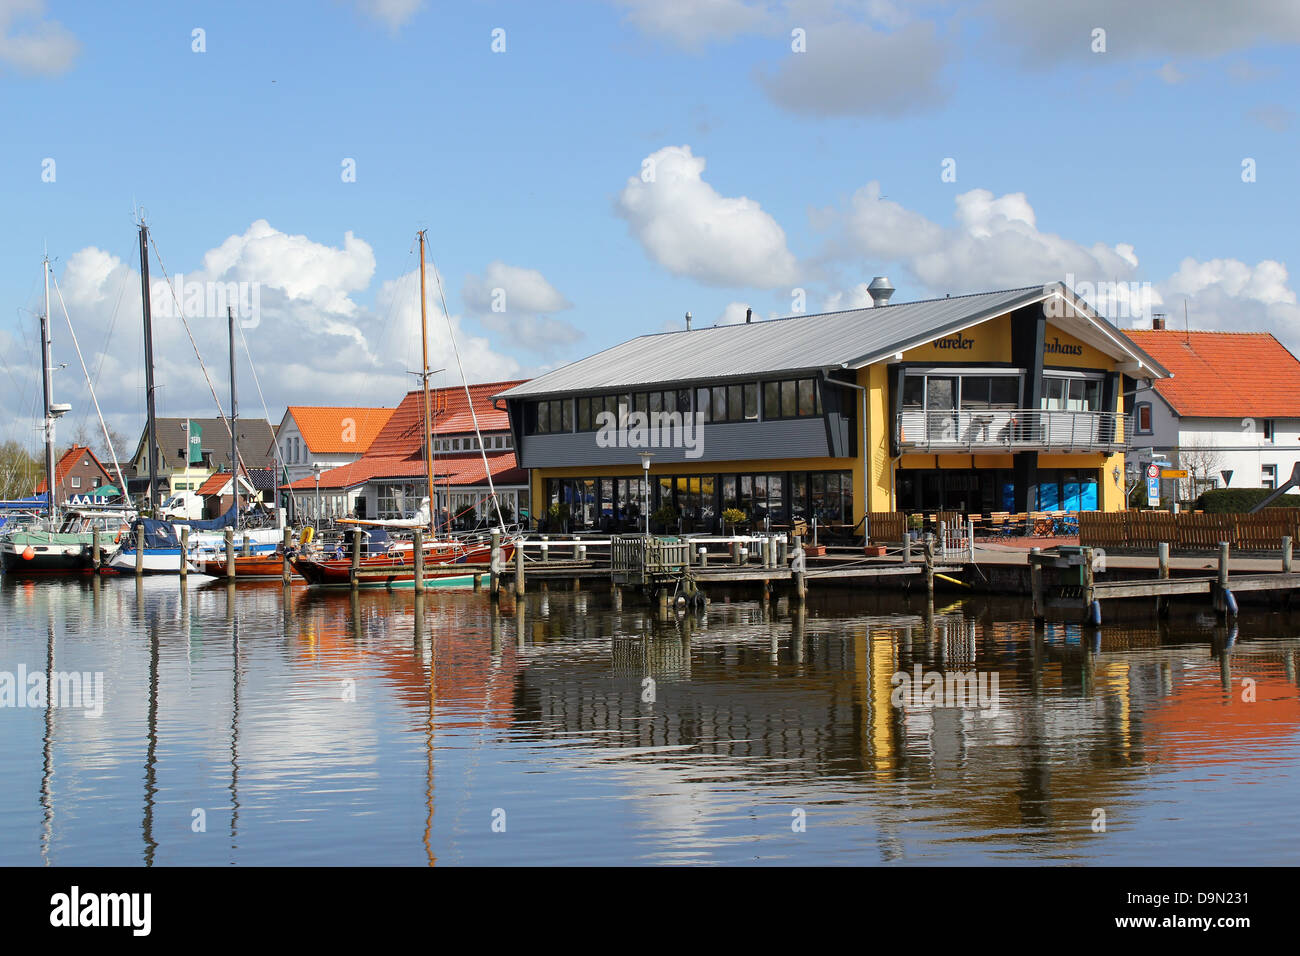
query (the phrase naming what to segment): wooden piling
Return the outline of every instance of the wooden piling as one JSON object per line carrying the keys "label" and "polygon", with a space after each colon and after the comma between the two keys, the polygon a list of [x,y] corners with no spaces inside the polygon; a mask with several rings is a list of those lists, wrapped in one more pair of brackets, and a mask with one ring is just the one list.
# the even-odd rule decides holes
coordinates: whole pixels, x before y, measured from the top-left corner
{"label": "wooden piling", "polygon": [[292,581],[292,568],[290,556],[290,552],[292,544],[292,531],[287,527],[283,528],[282,543],[282,582],[284,586],[290,586]]}
{"label": "wooden piling", "polygon": [[547,563],[549,559],[549,538],[546,534],[541,536],[540,555],[540,559],[542,563]]}
{"label": "wooden piling", "polygon": [[1215,609],[1222,615],[1227,614],[1229,610],[1229,560],[1230,546],[1228,542],[1219,542],[1218,570],[1217,575],[1217,589],[1215,599]]}
{"label": "wooden piling", "polygon": [[100,530],[97,528],[92,531],[92,569],[97,572],[101,565],[101,551]]}
{"label": "wooden piling", "polygon": [[1041,548],[1035,547],[1030,550],[1029,558],[1032,600],[1032,613],[1036,623],[1044,621],[1046,608],[1042,565],[1038,559],[1041,554]]}
{"label": "wooden piling", "polygon": [[968,560],[971,564],[975,563],[975,537],[974,518],[968,515],[967,520],[967,538]]}
{"label": "wooden piling", "polygon": [[910,565],[912,561],[912,542],[910,530],[904,529],[902,560],[904,565]]}
{"label": "wooden piling", "polygon": [[1292,540],[1291,536],[1283,536],[1281,540],[1282,562],[1282,569],[1283,573],[1292,573]]}
{"label": "wooden piling", "polygon": [[416,594],[423,594],[425,589],[424,572],[424,562],[423,533],[422,529],[415,529],[413,533],[413,551],[414,573],[413,586]]}
{"label": "wooden piling", "polygon": [[179,573],[182,584],[187,580],[188,564],[189,525],[182,525],[180,529],[180,552]]}
{"label": "wooden piling", "polygon": [[224,547],[226,558],[226,575],[227,581],[232,581],[236,575],[235,549],[233,528],[226,528],[223,533],[224,543]]}
{"label": "wooden piling", "polygon": [[935,548],[935,540],[932,538],[928,538],[925,543],[925,550],[924,554],[926,587],[928,600],[932,602],[934,598],[935,588],[935,574],[934,570]]}
{"label": "wooden piling", "polygon": [[483,576],[481,572],[475,572],[473,575],[473,591],[481,591],[482,587],[482,578]]}
{"label": "wooden piling", "polygon": [[141,577],[144,572],[144,552],[145,532],[143,523],[142,522],[137,525],[136,534],[136,551],[135,572],[137,577]]}
{"label": "wooden piling", "polygon": [[1095,624],[1099,623],[1094,606],[1097,605],[1095,593],[1095,576],[1093,568],[1093,549],[1085,547],[1082,551],[1081,580],[1082,578],[1083,616],[1084,621],[1090,620]]}
{"label": "wooden piling", "polygon": [[[1170,546],[1168,542],[1159,542],[1157,546],[1158,566],[1158,577],[1163,580],[1170,578],[1170,567],[1169,562]],[[1167,596],[1158,596],[1156,600],[1157,616],[1162,617],[1167,617],[1169,613],[1170,603]]]}
{"label": "wooden piling", "polygon": [[500,596],[500,579],[502,559],[501,550],[501,533],[498,529],[491,532],[490,569],[490,581],[489,585],[490,599],[494,602],[498,601]]}
{"label": "wooden piling", "polygon": [[524,562],[524,552],[522,547],[516,547],[514,554],[515,571],[514,578],[514,593],[517,598],[525,595],[526,591],[525,571]]}
{"label": "wooden piling", "polygon": [[242,554],[246,557],[250,556],[251,552],[251,542],[248,535],[244,533],[242,543]]}
{"label": "wooden piling", "polygon": [[805,602],[807,593],[805,571],[805,559],[802,548],[801,536],[793,536],[793,553],[796,557],[792,570],[792,599],[796,606],[802,606]]}
{"label": "wooden piling", "polygon": [[708,568],[708,555],[707,546],[701,545],[698,550],[698,564],[700,568]]}
{"label": "wooden piling", "polygon": [[354,528],[353,533],[351,555],[351,568],[350,581],[352,590],[355,591],[359,588],[359,574],[361,563],[361,543],[362,533],[359,528]]}

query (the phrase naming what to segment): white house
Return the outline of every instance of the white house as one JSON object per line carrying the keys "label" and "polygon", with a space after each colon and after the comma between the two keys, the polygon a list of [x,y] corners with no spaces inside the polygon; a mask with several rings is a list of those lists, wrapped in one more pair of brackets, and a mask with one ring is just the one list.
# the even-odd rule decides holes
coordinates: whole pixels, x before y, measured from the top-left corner
{"label": "white house", "polygon": [[[390,408],[321,406],[289,406],[276,433],[280,457],[290,484],[354,462],[366,454],[375,438],[386,426],[395,409]],[[294,489],[295,513],[314,513],[315,495],[304,496],[303,491]],[[322,503],[322,512],[344,514],[351,509],[352,503],[336,496]]]}
{"label": "white house", "polygon": [[[1188,471],[1189,477],[1179,482],[1178,497],[1187,501],[1206,488],[1274,488],[1288,479],[1300,453],[1300,361],[1270,333],[1180,331],[1165,329],[1160,318],[1155,329],[1126,331],[1126,335],[1173,374],[1170,378],[1157,380],[1149,389],[1138,388],[1130,397],[1133,430],[1127,462],[1130,479],[1140,481],[1151,458],[1165,456],[1174,468]],[[1165,485],[1165,496],[1174,490]]]}

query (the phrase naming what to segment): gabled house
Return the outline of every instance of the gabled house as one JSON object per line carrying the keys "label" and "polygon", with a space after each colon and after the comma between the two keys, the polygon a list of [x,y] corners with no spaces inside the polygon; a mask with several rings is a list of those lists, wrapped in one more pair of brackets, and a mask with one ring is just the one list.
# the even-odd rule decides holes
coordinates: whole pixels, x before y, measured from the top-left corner
{"label": "gabled house", "polygon": [[734,508],[755,524],[779,527],[807,519],[861,534],[867,512],[1114,510],[1125,508],[1124,453],[1128,446],[1121,378],[1163,379],[1165,369],[1062,283],[891,305],[892,288],[882,276],[872,283],[875,307],[640,336],[502,392],[521,465],[529,470],[535,512],[558,508],[576,528],[636,528],[645,508],[670,510],[685,530],[717,530],[723,510]]}
{"label": "gabled house", "polygon": [[288,406],[275,435],[280,449],[280,458],[289,482],[313,476],[315,468],[324,471],[354,462],[366,454],[375,437],[382,431],[395,411],[390,408],[330,406]]}
{"label": "gabled house", "polygon": [[[119,497],[124,492],[116,487],[118,483],[110,474],[91,449],[87,446],[75,445],[63,454],[56,463],[55,472],[56,491],[53,502],[58,506],[63,506],[78,499],[101,498],[108,500]],[[46,493],[46,480],[42,476],[34,490],[35,495]]]}
{"label": "gabled house", "polygon": [[[435,479],[436,512],[457,527],[473,527],[481,521],[496,521],[489,505],[488,477],[490,473],[505,520],[510,523],[529,510],[527,475],[517,464],[507,412],[493,402],[493,395],[520,383],[512,381],[470,385],[468,400],[464,386],[430,389],[431,449]],[[318,484],[314,474],[289,483],[296,514],[308,520],[349,515],[364,518],[396,519],[413,516],[428,493],[424,428],[424,392],[418,389],[407,393],[369,444],[367,453],[353,462],[320,472]],[[475,417],[483,446],[477,442]]]}
{"label": "gabled house", "polygon": [[[160,492],[163,497],[183,491],[197,492],[206,480],[218,471],[232,472],[230,433],[221,418],[157,418],[156,423]],[[266,420],[241,418],[236,421],[238,454],[245,469],[274,468],[274,431]],[[129,464],[125,462],[133,496],[142,493],[148,480],[147,426],[143,429]]]}
{"label": "gabled house", "polygon": [[[1300,361],[1269,332],[1180,331],[1165,328],[1158,317],[1152,329],[1125,331],[1128,338],[1167,369],[1172,377],[1155,380],[1149,389],[1133,388],[1133,430],[1128,467],[1138,485],[1151,458],[1165,457],[1175,469],[1188,471],[1188,478],[1179,480],[1178,497],[1186,501],[1208,488],[1274,488],[1287,481],[1300,454]],[[1164,485],[1166,497],[1174,489]]]}

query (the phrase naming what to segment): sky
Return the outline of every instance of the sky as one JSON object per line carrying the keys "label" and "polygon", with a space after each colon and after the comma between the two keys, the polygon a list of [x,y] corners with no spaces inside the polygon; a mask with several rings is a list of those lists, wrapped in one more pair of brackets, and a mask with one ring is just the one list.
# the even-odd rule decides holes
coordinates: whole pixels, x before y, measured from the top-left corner
{"label": "sky", "polygon": [[1121,326],[1147,325],[1161,311],[1173,327],[1270,331],[1300,353],[1300,310],[1295,297],[1300,6],[1290,0],[1227,4],[1208,0],[982,0],[905,3],[886,0],[481,0],[301,0],[107,4],[85,0],[0,0],[0,212],[0,437],[36,447],[43,254],[51,258],[55,401],[72,403],[58,440],[99,429],[67,318],[110,426],[135,442],[145,410],[137,220],[150,226],[158,414],[211,416],[228,405],[227,326],[217,291],[240,291],[240,414],[279,420],[287,404],[397,404],[421,362],[416,232],[428,230],[430,364],[444,385],[531,376],[641,334],[680,329],[689,310],[697,326],[866,306],[872,276],[889,275],[899,302],[1065,280]]}

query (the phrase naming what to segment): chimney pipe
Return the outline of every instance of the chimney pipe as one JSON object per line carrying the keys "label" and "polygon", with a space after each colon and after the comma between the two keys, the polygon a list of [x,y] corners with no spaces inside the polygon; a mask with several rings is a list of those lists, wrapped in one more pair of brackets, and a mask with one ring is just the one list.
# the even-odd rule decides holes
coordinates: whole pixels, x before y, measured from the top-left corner
{"label": "chimney pipe", "polygon": [[745,323],[749,325],[752,321],[752,315],[753,311],[752,308],[747,308],[746,316]]}
{"label": "chimney pipe", "polygon": [[873,299],[873,307],[879,308],[887,305],[895,290],[887,276],[875,276],[867,289]]}
{"label": "chimney pipe", "polygon": [[1152,319],[1152,330],[1164,330],[1166,326],[1166,313],[1154,313]]}
{"label": "chimney pipe", "polygon": [[685,320],[686,330],[689,331],[691,330],[692,313],[688,310],[685,314]]}

